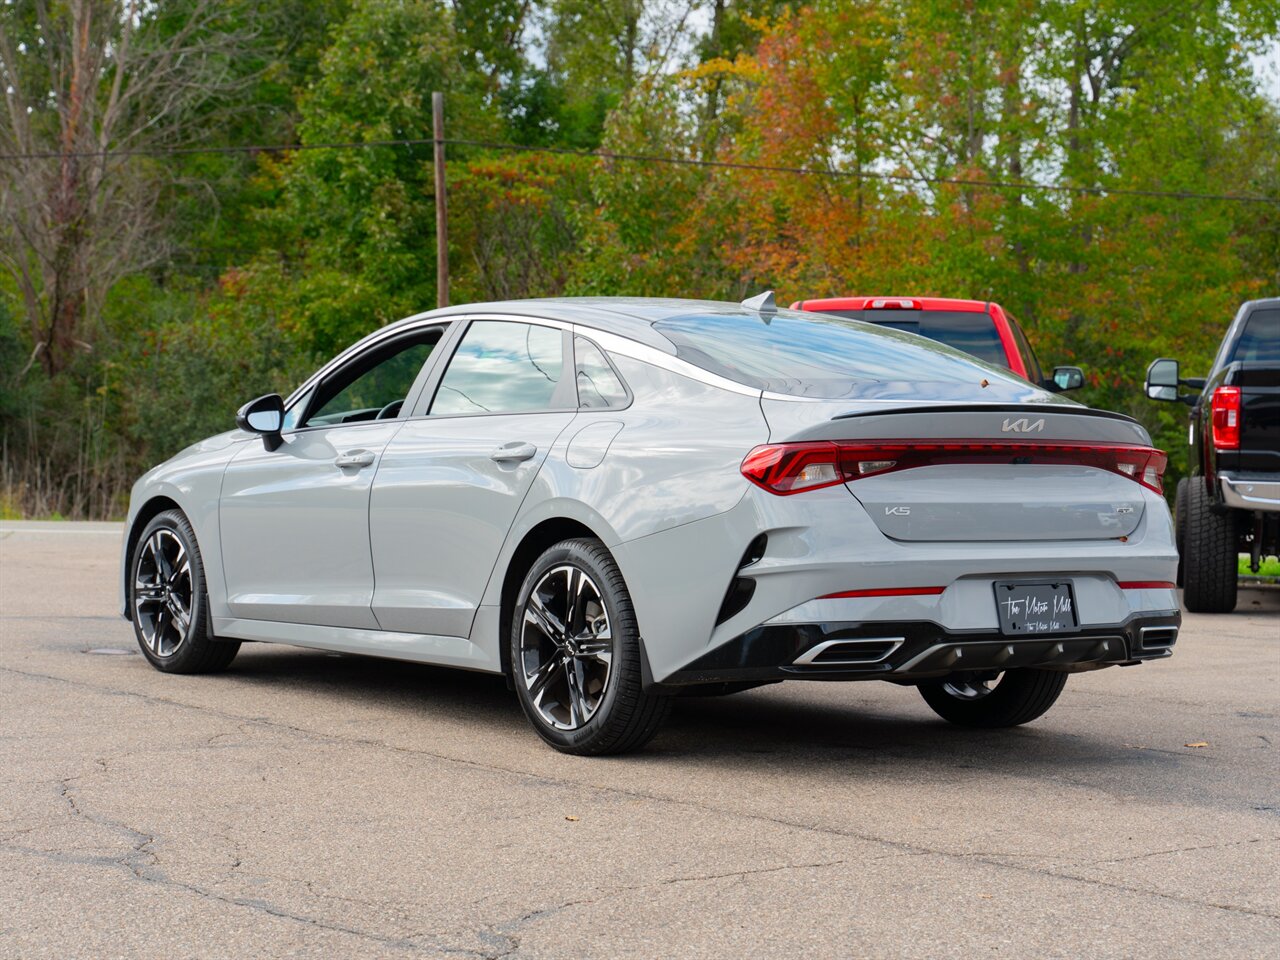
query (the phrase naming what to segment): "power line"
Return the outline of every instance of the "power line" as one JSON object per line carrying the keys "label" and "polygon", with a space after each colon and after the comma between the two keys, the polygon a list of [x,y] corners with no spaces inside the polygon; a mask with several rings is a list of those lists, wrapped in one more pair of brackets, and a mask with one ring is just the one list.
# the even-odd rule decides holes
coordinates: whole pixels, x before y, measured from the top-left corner
{"label": "power line", "polygon": [[1210,194],[1181,191],[1163,191],[1079,186],[1033,182],[984,180],[864,171],[857,172],[729,161],[718,161],[651,155],[618,153],[606,150],[585,151],[569,148],[541,147],[486,141],[458,139],[444,142],[490,149],[549,153],[612,160],[779,173],[847,179],[870,179],[875,180],[1025,191],[1047,191],[1096,195],[1121,195],[1154,198],[1216,200],[1272,204],[1280,204],[1280,197],[1267,197],[1252,195]]}
{"label": "power line", "polygon": [[[1007,181],[865,171],[846,171],[794,166],[616,152],[603,149],[591,150],[445,137],[441,142],[448,146],[465,146],[501,151],[549,154],[602,160],[797,175],[838,179],[963,186],[968,188],[1076,194],[1099,196],[1126,196],[1160,199],[1218,201],[1280,205],[1280,197],[1084,186],[1030,181]],[[48,159],[278,153],[324,150],[345,150],[429,146],[437,142],[432,138],[402,138],[381,140],[293,144],[265,144],[225,146],[128,148],[116,150],[0,154],[0,161]]]}

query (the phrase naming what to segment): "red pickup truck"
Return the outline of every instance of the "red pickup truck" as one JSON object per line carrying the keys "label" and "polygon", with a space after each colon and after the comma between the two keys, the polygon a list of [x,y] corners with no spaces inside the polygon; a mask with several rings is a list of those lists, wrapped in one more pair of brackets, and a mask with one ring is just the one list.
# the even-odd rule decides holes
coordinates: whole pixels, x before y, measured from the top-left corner
{"label": "red pickup truck", "polygon": [[869,322],[922,335],[971,354],[990,363],[1004,367],[1038,385],[1055,393],[1083,386],[1083,372],[1076,366],[1055,366],[1051,376],[1046,377],[1033,350],[1016,321],[998,303],[962,299],[905,297],[845,297],[796,301],[791,309],[826,313]]}

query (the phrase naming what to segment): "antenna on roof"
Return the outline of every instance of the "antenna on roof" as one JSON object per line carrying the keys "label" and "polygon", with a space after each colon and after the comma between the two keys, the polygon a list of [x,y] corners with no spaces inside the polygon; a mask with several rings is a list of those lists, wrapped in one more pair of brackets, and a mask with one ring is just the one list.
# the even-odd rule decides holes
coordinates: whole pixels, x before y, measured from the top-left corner
{"label": "antenna on roof", "polygon": [[763,293],[742,301],[741,306],[759,313],[763,316],[771,316],[777,313],[777,309],[772,290],[768,290]]}

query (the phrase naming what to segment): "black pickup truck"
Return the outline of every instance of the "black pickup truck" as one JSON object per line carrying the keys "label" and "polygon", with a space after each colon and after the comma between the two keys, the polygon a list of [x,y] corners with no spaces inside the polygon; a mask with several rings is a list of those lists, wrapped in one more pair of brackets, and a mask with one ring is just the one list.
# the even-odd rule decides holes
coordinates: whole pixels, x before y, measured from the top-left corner
{"label": "black pickup truck", "polygon": [[[1249,553],[1252,571],[1258,572],[1262,559],[1280,554],[1280,298],[1245,302],[1226,333],[1206,378],[1182,378],[1177,360],[1162,358],[1150,363],[1144,389],[1150,399],[1185,403],[1191,406],[1189,437],[1190,453],[1189,475],[1176,488],[1175,525],[1180,558],[1179,583],[1184,588],[1183,603],[1192,612],[1229,612],[1236,606],[1239,554]],[[1196,393],[1180,393],[1179,386],[1191,387]]]}

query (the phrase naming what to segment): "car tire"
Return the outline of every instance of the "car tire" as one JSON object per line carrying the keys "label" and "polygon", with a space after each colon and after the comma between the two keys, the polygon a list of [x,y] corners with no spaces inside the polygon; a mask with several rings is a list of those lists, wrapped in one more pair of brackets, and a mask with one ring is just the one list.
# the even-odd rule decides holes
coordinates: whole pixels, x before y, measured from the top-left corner
{"label": "car tire", "polygon": [[957,725],[986,728],[1011,727],[1027,723],[1040,717],[1056,702],[1066,683],[1067,673],[1027,668],[1006,671],[996,683],[960,675],[919,684],[919,690],[926,703],[942,718]]}
{"label": "car tire", "polygon": [[177,509],[160,513],[149,522],[140,535],[130,558],[128,602],[136,639],[143,654],[154,667],[162,672],[184,674],[210,673],[225,669],[238,653],[240,642],[216,639],[212,633],[202,556],[193,530],[186,516]]}
{"label": "car tire", "polygon": [[561,752],[583,755],[621,754],[639,749],[654,736],[671,709],[671,698],[649,695],[642,690],[641,645],[636,616],[621,572],[607,549],[598,540],[582,538],[563,541],[545,551],[530,568],[517,595],[508,635],[512,680],[524,712],[542,739]]}
{"label": "car tire", "polygon": [[1183,603],[1188,611],[1199,613],[1227,613],[1233,611],[1237,602],[1238,556],[1239,549],[1235,515],[1230,511],[1217,511],[1202,478],[1194,478],[1187,490],[1187,511],[1183,565]]}
{"label": "car tire", "polygon": [[1176,576],[1176,584],[1180,587],[1184,585],[1184,564],[1183,560],[1186,550],[1186,539],[1187,491],[1189,484],[1189,479],[1184,477],[1178,481],[1175,494],[1174,523],[1175,543],[1178,554],[1178,562]]}

